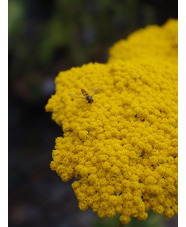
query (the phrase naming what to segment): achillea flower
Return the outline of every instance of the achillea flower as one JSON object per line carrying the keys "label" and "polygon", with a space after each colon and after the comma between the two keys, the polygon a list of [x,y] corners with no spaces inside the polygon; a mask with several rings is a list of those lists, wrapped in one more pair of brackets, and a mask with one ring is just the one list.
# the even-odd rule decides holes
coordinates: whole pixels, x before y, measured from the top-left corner
{"label": "achillea flower", "polygon": [[113,46],[110,50],[110,54],[109,63],[119,59],[126,60],[145,57],[149,56],[154,57],[161,60],[165,59],[169,61],[177,61],[178,49],[178,23],[176,19],[171,19],[161,27],[159,26],[152,25],[142,29],[140,29],[128,36],[127,40],[121,40],[115,44]]}
{"label": "achillea flower", "polygon": [[[64,137],[56,138],[56,145],[52,155],[53,159],[50,165],[52,170],[56,171],[63,181],[67,181],[75,176],[76,180],[71,184],[79,202],[79,209],[86,210],[89,206],[101,218],[114,216],[119,213],[121,223],[128,223],[132,216],[144,221],[148,216],[147,212],[151,209],[155,212],[169,218],[177,213],[177,103],[177,38],[177,24],[176,20],[171,20],[162,27],[152,26],[132,34],[127,41],[121,41],[111,48],[111,57],[108,64],[91,63],[59,73],[56,79],[56,94],[49,99],[46,110],[52,112],[52,119],[63,129]],[[88,90],[96,86],[100,87],[98,91],[93,97],[93,103],[89,104],[86,100],[70,97],[69,94],[81,95],[80,88]],[[144,55],[140,57],[141,49],[136,47],[141,41]],[[160,34],[152,40],[150,50],[148,38]]]}

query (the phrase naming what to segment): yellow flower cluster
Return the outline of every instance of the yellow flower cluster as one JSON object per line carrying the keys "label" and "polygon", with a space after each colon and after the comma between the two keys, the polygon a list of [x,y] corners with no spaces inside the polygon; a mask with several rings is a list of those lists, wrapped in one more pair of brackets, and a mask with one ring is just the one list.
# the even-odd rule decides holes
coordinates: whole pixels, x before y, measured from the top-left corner
{"label": "yellow flower cluster", "polygon": [[[52,112],[52,119],[61,126],[64,133],[63,137],[57,138],[55,149],[52,154],[53,160],[50,166],[61,178],[65,182],[75,177],[72,186],[79,202],[79,209],[86,210],[89,206],[101,218],[114,216],[120,213],[120,221],[127,224],[132,216],[144,221],[148,216],[147,212],[152,209],[155,213],[164,215],[164,217],[170,218],[177,213],[177,167],[178,163],[177,142],[177,90],[177,24],[177,20],[170,20],[163,27],[151,26],[136,32],[129,37],[127,41],[119,41],[111,50],[111,57],[108,64],[91,63],[59,73],[56,79],[56,93],[49,100],[45,110]],[[100,87],[98,91],[93,97],[93,103],[89,104],[87,100],[68,96],[70,94],[76,94],[81,97],[81,87],[87,91],[96,86]]]}
{"label": "yellow flower cluster", "polygon": [[114,45],[110,50],[110,57],[109,61],[113,63],[113,60],[119,60],[117,59],[127,60],[135,58],[139,58],[149,56],[164,60],[164,59],[175,62],[177,61],[178,49],[178,24],[177,20],[171,19],[161,27],[159,26],[149,26],[143,29],[140,29],[128,36],[127,40],[121,40]]}

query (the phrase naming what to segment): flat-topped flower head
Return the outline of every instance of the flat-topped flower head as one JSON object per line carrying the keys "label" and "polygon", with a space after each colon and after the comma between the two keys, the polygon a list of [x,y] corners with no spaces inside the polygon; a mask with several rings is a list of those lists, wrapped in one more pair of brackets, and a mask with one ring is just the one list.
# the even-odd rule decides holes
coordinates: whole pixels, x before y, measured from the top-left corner
{"label": "flat-topped flower head", "polygon": [[[144,221],[148,216],[147,212],[151,209],[155,212],[169,218],[177,213],[177,131],[177,75],[176,50],[172,45],[172,59],[167,58],[167,51],[163,56],[164,49],[156,53],[160,53],[160,58],[151,55],[148,43],[146,43],[144,55],[137,59],[124,56],[124,60],[113,53],[118,49],[113,46],[111,59],[108,64],[91,63],[59,73],[56,79],[56,93],[49,100],[45,110],[52,112],[52,119],[62,128],[64,135],[56,139],[56,146],[52,154],[53,160],[50,165],[52,170],[56,171],[64,182],[76,177],[72,186],[79,202],[79,209],[86,210],[89,206],[101,218],[114,216],[120,213],[120,221],[127,224],[132,216]],[[76,99],[69,96],[69,94],[80,94],[82,86],[87,92],[95,86],[99,87],[91,104],[84,99]],[[161,28],[162,31],[167,30],[172,31],[172,36],[176,46],[176,40],[174,35],[175,21],[170,22]],[[136,32],[143,35],[146,31],[160,28],[156,26]],[[156,47],[159,39],[162,48],[162,41],[160,36],[155,45]],[[121,47],[121,54],[127,51]],[[172,22],[174,29],[170,28]],[[130,44],[130,39],[125,42]]]}

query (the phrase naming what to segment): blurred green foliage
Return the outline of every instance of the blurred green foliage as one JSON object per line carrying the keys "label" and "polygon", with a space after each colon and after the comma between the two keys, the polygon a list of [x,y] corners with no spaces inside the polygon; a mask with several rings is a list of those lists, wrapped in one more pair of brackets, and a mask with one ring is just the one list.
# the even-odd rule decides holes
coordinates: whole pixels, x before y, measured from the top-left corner
{"label": "blurred green foliage", "polygon": [[130,222],[128,224],[124,225],[121,224],[119,220],[119,215],[117,215],[113,218],[111,219],[107,218],[101,219],[96,220],[93,225],[95,227],[117,227],[121,226],[130,227],[163,227],[164,225],[163,220],[161,215],[158,215],[154,214],[152,211],[148,213],[149,217],[144,221],[140,221],[135,218],[132,218]]}
{"label": "blurred green foliage", "polygon": [[22,20],[24,16],[23,4],[22,6],[21,2],[15,1],[9,1],[8,10],[9,15],[8,26],[8,30],[10,35],[13,35],[17,30],[21,28]]}
{"label": "blurred green foliage", "polygon": [[[106,61],[106,53],[109,47],[117,40],[126,36],[131,31],[143,24],[143,19],[139,24],[139,0],[133,0],[120,1],[108,0],[97,1],[89,0],[57,0],[51,1],[9,0],[9,44],[10,66],[10,72],[14,71],[14,75],[24,71],[32,70],[34,68],[49,67],[54,62],[59,59],[64,60],[69,65],[81,65],[88,62],[97,60]],[[149,23],[156,23],[155,19]],[[145,21],[144,25],[150,22]],[[102,51],[101,58],[99,56]]]}

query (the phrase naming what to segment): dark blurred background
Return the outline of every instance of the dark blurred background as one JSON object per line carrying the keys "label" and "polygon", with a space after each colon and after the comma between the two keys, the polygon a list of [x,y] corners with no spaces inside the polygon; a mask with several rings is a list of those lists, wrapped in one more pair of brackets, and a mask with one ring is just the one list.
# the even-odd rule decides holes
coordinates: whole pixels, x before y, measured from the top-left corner
{"label": "dark blurred background", "polygon": [[[55,138],[62,135],[61,129],[51,119],[50,113],[46,113],[44,109],[48,99],[55,91],[54,80],[58,72],[90,62],[106,62],[108,58],[108,49],[117,41],[124,38],[135,30],[150,24],[162,25],[170,18],[177,18],[178,8],[178,2],[174,0],[165,1],[161,0],[94,0],[9,0],[9,14],[8,18],[9,28],[9,131],[9,226],[23,226],[68,227],[109,226],[119,226],[118,218],[99,220],[95,214],[90,210],[84,212],[79,210],[77,200],[71,187],[71,182],[67,183],[62,182],[55,172],[50,171],[49,164],[52,159],[51,154],[55,144]],[[129,226],[177,226],[177,216],[165,221],[161,216],[150,214],[150,218],[145,222],[132,221]]]}

